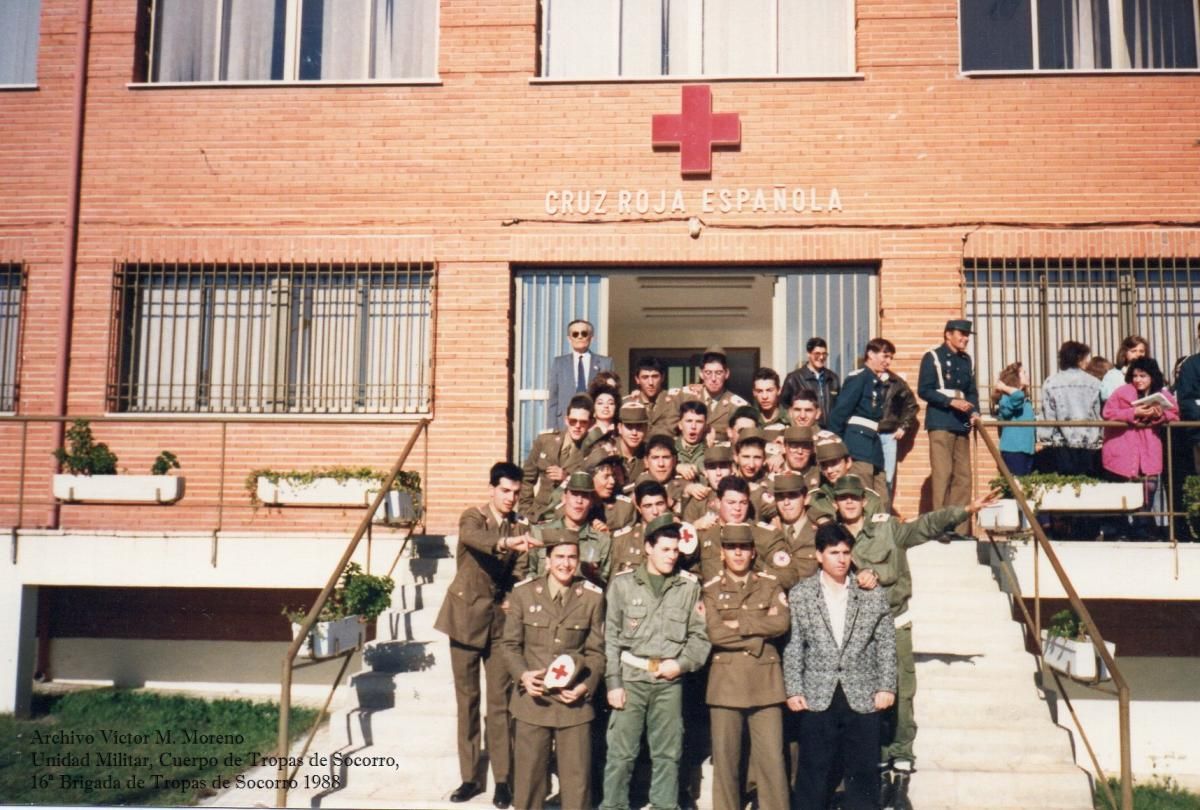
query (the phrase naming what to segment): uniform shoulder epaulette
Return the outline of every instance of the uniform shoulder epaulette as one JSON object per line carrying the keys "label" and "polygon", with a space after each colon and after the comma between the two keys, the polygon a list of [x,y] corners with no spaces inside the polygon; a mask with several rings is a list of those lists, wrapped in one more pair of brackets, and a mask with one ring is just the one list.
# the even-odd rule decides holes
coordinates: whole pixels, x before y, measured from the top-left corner
{"label": "uniform shoulder epaulette", "polygon": [[531,525],[529,519],[524,516],[518,516],[516,523],[519,525],[524,525],[526,526]]}
{"label": "uniform shoulder epaulette", "polygon": [[888,513],[881,513],[883,512],[875,514],[872,518],[872,523],[882,523],[887,522],[890,516]]}
{"label": "uniform shoulder epaulette", "polygon": [[772,523],[764,521],[759,521],[757,525],[762,528],[774,530],[776,527]]}
{"label": "uniform shoulder epaulette", "polygon": [[699,578],[695,574],[690,571],[685,570],[681,570],[677,573],[683,578],[693,582],[699,582]]}
{"label": "uniform shoulder epaulette", "polygon": [[513,587],[514,591],[517,588],[521,587],[535,581],[536,577],[530,576],[516,583]]}
{"label": "uniform shoulder epaulette", "polygon": [[614,578],[627,575],[632,573],[636,569],[629,568],[618,572],[612,577]]}
{"label": "uniform shoulder epaulette", "polygon": [[622,528],[613,533],[614,537],[623,535],[629,533],[633,531],[633,526],[629,526]]}
{"label": "uniform shoulder epaulette", "polygon": [[759,571],[761,572],[756,572],[759,578],[767,579],[772,581],[777,580],[776,576],[767,572]]}
{"label": "uniform shoulder epaulette", "polygon": [[731,402],[735,405],[740,407],[750,404],[744,399],[735,393],[731,393]]}
{"label": "uniform shoulder epaulette", "polygon": [[603,590],[598,586],[594,583],[589,580],[584,580],[582,584],[584,588],[592,591],[598,593],[603,594]]}
{"label": "uniform shoulder epaulette", "polygon": [[632,502],[629,496],[623,494],[619,494],[615,497],[617,501],[622,501],[628,503]]}
{"label": "uniform shoulder epaulette", "polygon": [[868,493],[875,495],[877,497],[879,497],[879,493],[875,490],[869,487],[864,487],[865,492]]}
{"label": "uniform shoulder epaulette", "polygon": [[706,588],[721,581],[722,577],[719,573],[703,584],[702,586]]}
{"label": "uniform shoulder epaulette", "polygon": [[861,367],[852,370],[846,374],[846,380],[861,373],[863,369]]}

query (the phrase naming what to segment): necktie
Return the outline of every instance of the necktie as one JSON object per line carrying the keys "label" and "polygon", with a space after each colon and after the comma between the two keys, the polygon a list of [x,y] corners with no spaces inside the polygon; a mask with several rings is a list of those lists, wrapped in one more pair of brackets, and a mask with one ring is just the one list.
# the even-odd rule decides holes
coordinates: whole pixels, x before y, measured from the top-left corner
{"label": "necktie", "polygon": [[581,393],[587,391],[587,385],[584,367],[583,357],[581,354],[578,359],[577,370],[577,393]]}

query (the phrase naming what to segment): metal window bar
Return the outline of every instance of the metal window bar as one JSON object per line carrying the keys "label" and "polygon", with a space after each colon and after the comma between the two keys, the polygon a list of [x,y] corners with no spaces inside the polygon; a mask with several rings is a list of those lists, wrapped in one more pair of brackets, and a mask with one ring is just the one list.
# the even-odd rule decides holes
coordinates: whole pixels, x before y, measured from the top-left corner
{"label": "metal window bar", "polygon": [[432,397],[432,333],[434,269],[431,265],[393,262],[333,263],[188,263],[117,263],[113,275],[114,340],[110,356],[108,408],[115,412],[238,413],[429,413]]}
{"label": "metal window bar", "polygon": [[1043,381],[1057,370],[1057,348],[1066,340],[1079,340],[1090,346],[1094,354],[1115,361],[1120,342],[1126,335],[1142,335],[1149,341],[1151,353],[1171,380],[1176,362],[1197,350],[1192,341],[1200,314],[1200,258],[1151,257],[1089,260],[1061,257],[1033,260],[1002,258],[971,258],[964,261],[965,316],[975,322],[973,352],[982,400],[988,399],[992,385],[1005,366],[1019,360],[1029,369],[1035,401]]}
{"label": "metal window bar", "polygon": [[0,263],[0,412],[15,412],[18,400],[18,369],[20,354],[21,317],[25,288],[26,275],[24,265],[17,263]]}

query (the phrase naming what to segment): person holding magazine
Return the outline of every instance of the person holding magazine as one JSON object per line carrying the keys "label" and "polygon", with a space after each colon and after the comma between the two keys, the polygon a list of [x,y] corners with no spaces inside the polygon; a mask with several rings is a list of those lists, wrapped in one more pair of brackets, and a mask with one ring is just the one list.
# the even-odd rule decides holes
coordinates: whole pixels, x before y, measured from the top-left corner
{"label": "person holding magazine", "polygon": [[[1146,356],[1131,361],[1126,369],[1126,384],[1118,387],[1104,404],[1103,415],[1104,419],[1125,422],[1127,427],[1106,428],[1102,453],[1102,465],[1107,472],[1119,479],[1142,482],[1144,489],[1143,512],[1150,512],[1163,465],[1163,450],[1159,429],[1162,424],[1179,419],[1179,410],[1175,399],[1165,387],[1164,377],[1156,361]],[[1135,536],[1148,536],[1154,532],[1154,519],[1144,515],[1135,520]]]}

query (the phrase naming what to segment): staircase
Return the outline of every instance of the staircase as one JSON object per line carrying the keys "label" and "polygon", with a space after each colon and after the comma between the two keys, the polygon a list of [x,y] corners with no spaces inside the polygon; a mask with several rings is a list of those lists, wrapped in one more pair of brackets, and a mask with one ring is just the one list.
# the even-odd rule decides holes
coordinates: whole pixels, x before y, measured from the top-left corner
{"label": "staircase", "polygon": [[[1089,777],[1073,763],[1070,734],[1050,720],[1050,711],[1035,682],[1036,662],[1024,649],[1020,624],[1011,620],[1009,604],[986,565],[978,563],[976,543],[931,544],[910,551],[916,597],[912,601],[918,680],[916,711],[919,728],[916,746],[918,771],[913,778],[909,799],[916,810],[959,808],[1092,808]],[[448,548],[438,538],[421,538],[417,557],[400,561],[392,610],[379,618],[377,638],[363,655],[368,668],[353,676],[335,700],[329,724],[318,732],[308,754],[375,758],[348,766],[304,765],[297,774],[298,787],[289,792],[290,807],[366,808],[490,808],[492,786],[469,803],[449,804],[448,796],[460,782],[455,744],[456,710],[446,637],[432,627],[454,571],[452,536]],[[223,806],[274,806],[274,790],[235,789],[216,796],[207,803]],[[711,806],[711,764],[704,765],[701,808]],[[259,768],[245,774],[247,779],[274,779],[274,768]],[[342,780],[339,789],[327,788],[331,776]]]}
{"label": "staircase", "polygon": [[[947,545],[931,542],[908,552],[915,584],[911,607],[918,686],[914,706],[919,729],[915,746],[917,771],[912,780],[909,799],[916,810],[943,808],[1092,808],[1090,777],[1074,764],[1071,734],[1052,721],[1050,708],[1038,687],[1036,661],[1024,648],[1023,624],[1010,619],[1010,600],[1000,589],[989,565],[979,563],[977,543],[958,542]],[[1062,706],[1063,723],[1072,722]]]}

